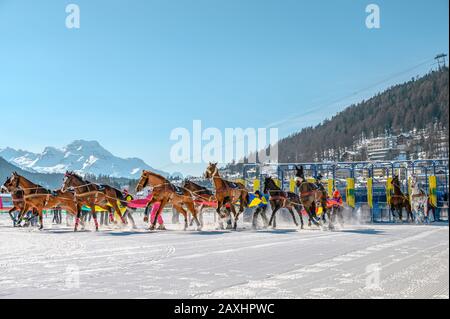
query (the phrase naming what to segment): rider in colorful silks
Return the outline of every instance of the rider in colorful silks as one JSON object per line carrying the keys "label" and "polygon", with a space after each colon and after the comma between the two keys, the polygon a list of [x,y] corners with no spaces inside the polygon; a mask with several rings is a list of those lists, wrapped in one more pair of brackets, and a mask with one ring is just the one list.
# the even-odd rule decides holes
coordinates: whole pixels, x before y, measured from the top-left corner
{"label": "rider in colorful silks", "polygon": [[326,222],[326,215],[325,213],[327,209],[326,204],[326,191],[322,181],[323,176],[319,173],[316,177],[315,175],[315,185],[319,191],[321,191],[323,195],[322,205],[318,207],[317,206],[318,212],[318,214],[321,214],[323,221]]}
{"label": "rider in colorful silks", "polygon": [[260,214],[263,220],[264,225],[265,229],[269,225],[269,221],[266,215],[266,211],[268,206],[268,195],[266,195],[262,194],[258,189],[254,194],[249,193],[250,200],[249,207],[251,208],[256,207],[253,218],[253,224],[252,226],[255,230],[257,227],[257,219],[259,214]]}
{"label": "rider in colorful silks", "polygon": [[333,204],[336,204],[340,206],[341,207],[343,207],[343,199],[339,191],[339,190],[336,189],[333,193],[333,197],[332,198]]}
{"label": "rider in colorful silks", "polygon": [[[133,216],[133,212],[137,210],[135,208],[127,207],[124,217],[130,221],[132,225],[133,228],[136,228],[136,225]],[[133,196],[129,193],[127,189],[124,189],[123,192],[122,191],[124,197],[127,202],[130,202],[134,200]]]}

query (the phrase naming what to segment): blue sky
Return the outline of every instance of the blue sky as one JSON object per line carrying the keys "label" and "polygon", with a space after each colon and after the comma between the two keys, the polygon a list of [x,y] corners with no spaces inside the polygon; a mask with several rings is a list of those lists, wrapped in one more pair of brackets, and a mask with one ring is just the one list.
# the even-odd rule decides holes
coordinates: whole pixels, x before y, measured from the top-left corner
{"label": "blue sky", "polygon": [[[263,0],[134,0],[126,1],[102,0],[44,1],[0,0],[0,102],[3,133],[0,139],[0,148],[7,146],[37,151],[48,145],[60,147],[76,139],[97,140],[114,154],[125,157],[140,157],[154,167],[187,173],[200,173],[200,166],[170,164],[169,152],[173,143],[169,139],[170,132],[177,127],[191,128],[193,119],[202,119],[204,127],[264,127],[276,122],[282,137],[307,126],[316,124],[352,103],[368,97],[392,84],[423,74],[431,68],[432,62],[404,72],[442,52],[448,53],[448,0],[420,1],[375,1],[347,0],[337,1]],[[70,3],[79,4],[81,11],[81,29],[70,30],[65,27],[65,6]],[[366,7],[370,3],[379,4],[381,11],[381,29],[371,31],[365,27]]]}

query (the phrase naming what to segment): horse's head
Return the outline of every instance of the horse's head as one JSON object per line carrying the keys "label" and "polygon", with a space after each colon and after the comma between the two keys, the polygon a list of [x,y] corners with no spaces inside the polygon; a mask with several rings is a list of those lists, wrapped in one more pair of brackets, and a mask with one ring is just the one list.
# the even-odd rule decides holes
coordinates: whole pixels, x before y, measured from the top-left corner
{"label": "horse's head", "polygon": [[10,179],[11,181],[11,177],[8,177],[3,185],[2,185],[0,190],[2,194],[8,193],[10,192],[11,184]]}
{"label": "horse's head", "polygon": [[7,182],[5,182],[4,186],[8,188],[9,191],[17,189],[20,187],[20,176],[17,172],[13,172],[10,178],[7,179]]}
{"label": "horse's head", "polygon": [[218,163],[209,163],[209,164],[204,174],[204,176],[206,179],[210,179],[218,174],[218,166],[217,168]]}
{"label": "horse's head", "polygon": [[394,175],[394,177],[392,179],[391,184],[394,186],[400,186],[400,182],[399,177],[398,175]]}
{"label": "horse's head", "polygon": [[303,166],[297,167],[299,166],[295,166],[296,173],[295,174],[297,182],[297,186],[305,181],[304,170]]}
{"label": "horse's head", "polygon": [[267,194],[270,190],[274,190],[274,189],[278,188],[275,183],[275,182],[272,177],[268,176],[267,175],[264,179],[264,182],[263,193]]}
{"label": "horse's head", "polygon": [[143,170],[143,171],[136,187],[136,192],[140,192],[145,188],[147,187],[149,183],[149,179],[150,173],[149,171]]}
{"label": "horse's head", "polygon": [[77,175],[73,172],[66,171],[65,175],[64,176],[63,183],[61,188],[61,192],[64,193],[65,193],[75,186],[79,186],[77,182],[79,180]]}

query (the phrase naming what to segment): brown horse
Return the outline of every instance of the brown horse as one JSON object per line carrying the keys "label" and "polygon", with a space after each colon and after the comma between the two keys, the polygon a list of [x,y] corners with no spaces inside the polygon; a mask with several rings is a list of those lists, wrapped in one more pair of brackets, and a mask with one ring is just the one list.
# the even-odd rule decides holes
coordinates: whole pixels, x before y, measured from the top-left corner
{"label": "brown horse", "polygon": [[[296,185],[298,188],[300,195],[301,202],[309,217],[309,224],[311,227],[311,222],[320,227],[321,226],[320,221],[317,217],[316,212],[317,207],[323,206],[323,193],[318,189],[316,185],[307,181],[304,175],[304,171],[303,166],[297,167],[296,165],[296,178],[297,176]],[[326,198],[325,200],[325,207],[326,205]]]}
{"label": "brown horse", "polygon": [[39,185],[34,183],[14,172],[10,179],[10,185],[16,189],[21,189],[23,192],[23,196],[24,204],[18,218],[18,225],[22,220],[24,215],[29,209],[33,209],[39,215],[40,229],[41,231],[43,228],[43,210],[58,207],[65,210],[70,213],[76,215],[76,207],[73,193],[64,193],[60,191],[51,191]]}
{"label": "brown horse", "polygon": [[394,189],[394,193],[395,194],[391,195],[389,206],[392,213],[394,217],[396,212],[401,223],[403,216],[403,208],[405,208],[407,213],[407,220],[414,221],[411,204],[408,195],[404,195],[401,189],[399,177],[398,175],[395,175],[392,180],[391,183]]}
{"label": "brown horse", "polygon": [[[10,217],[13,222],[14,227],[16,227],[17,223],[17,221],[13,214],[13,212],[23,212],[21,211],[25,209],[25,202],[23,196],[23,190],[19,189],[17,189],[10,183],[11,177],[8,177],[4,184],[2,185],[1,189],[1,193],[3,194],[8,193],[11,195],[13,206],[8,212],[8,213]],[[33,214],[37,215],[37,212],[34,208]]]}
{"label": "brown horse", "polygon": [[[187,179],[185,179],[183,187],[191,192],[193,198],[196,205],[196,209],[198,213],[199,219],[203,226],[203,210],[206,206],[202,203],[207,202],[211,203],[217,201],[212,191],[205,187],[191,181]],[[191,227],[192,225],[194,220],[191,220]]]}
{"label": "brown horse", "polygon": [[152,188],[152,192],[153,196],[151,201],[146,206],[150,206],[156,203],[160,203],[160,206],[153,221],[150,220],[151,224],[149,230],[155,230],[158,217],[162,212],[164,208],[167,204],[172,203],[173,207],[178,212],[184,216],[185,221],[184,230],[187,230],[188,226],[188,211],[190,212],[200,231],[203,226],[198,219],[193,198],[191,192],[185,188],[179,187],[169,182],[167,179],[160,175],[150,171],[144,170],[136,188],[137,193],[141,191],[148,186]]}
{"label": "brown horse", "polygon": [[273,227],[276,228],[276,214],[280,209],[285,208],[289,211],[296,226],[299,226],[297,221],[295,217],[294,210],[295,209],[300,217],[302,230],[304,226],[302,215],[302,206],[300,198],[297,194],[290,192],[285,192],[278,187],[275,182],[271,177],[266,177],[264,181],[264,188],[263,192],[270,195],[269,201],[271,205],[272,211],[272,215],[269,222],[269,226],[271,226],[273,222]]}
{"label": "brown horse", "polygon": [[[234,183],[221,178],[217,165],[219,163],[209,163],[204,175],[208,179],[212,179],[213,184],[215,188],[217,203],[217,212],[220,217],[222,217],[220,210],[227,204],[230,204],[230,208],[234,216],[234,224],[233,229],[236,230],[239,216],[249,204],[249,194],[247,190],[243,184],[239,183]],[[239,202],[240,203],[240,207],[237,213],[235,205]]]}
{"label": "brown horse", "polygon": [[112,214],[112,207],[120,217],[123,224],[127,224],[121,213],[118,203],[119,202],[124,206],[126,206],[126,200],[123,195],[122,192],[108,185],[99,185],[83,179],[82,177],[72,172],[66,172],[61,190],[62,194],[71,194],[70,189],[73,189],[75,193],[74,197],[74,201],[76,208],[76,218],[74,230],[76,233],[82,213],[82,207],[86,206],[90,207],[97,232],[99,230],[99,226],[97,218],[96,206],[97,206]]}

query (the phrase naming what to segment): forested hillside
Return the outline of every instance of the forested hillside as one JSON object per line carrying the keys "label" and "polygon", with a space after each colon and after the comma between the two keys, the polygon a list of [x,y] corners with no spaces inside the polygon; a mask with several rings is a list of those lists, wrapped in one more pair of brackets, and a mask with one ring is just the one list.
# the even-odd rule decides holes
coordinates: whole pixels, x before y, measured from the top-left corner
{"label": "forested hillside", "polygon": [[[414,149],[408,150],[409,156],[417,158],[413,152],[418,149],[425,152],[427,156],[434,157],[434,143],[442,143],[442,138],[438,141],[433,138],[438,132],[440,136],[445,136],[448,151],[449,110],[449,69],[445,67],[439,71],[434,71],[422,77],[394,86],[370,99],[348,107],[343,111],[313,127],[307,127],[279,141],[279,162],[283,163],[329,161],[341,161],[343,154],[347,151],[355,149],[359,141],[376,137],[382,135],[404,133],[414,131],[424,131],[426,137],[414,143]],[[226,167],[232,172],[240,172],[243,166],[239,164],[231,164]],[[364,154],[360,154],[355,160],[367,160]]]}
{"label": "forested hillside", "polygon": [[299,132],[280,141],[279,148],[281,162],[304,162],[330,159],[330,150],[336,156],[335,160],[339,160],[340,153],[345,149],[351,147],[355,141],[363,136],[368,137],[376,137],[381,134],[390,133],[395,134],[428,127],[434,123],[439,123],[448,136],[449,120],[449,78],[448,67],[440,71],[432,72],[419,79],[414,79],[406,83],[392,87],[386,91],[358,104],[349,106],[345,110],[315,127],[304,128]]}

